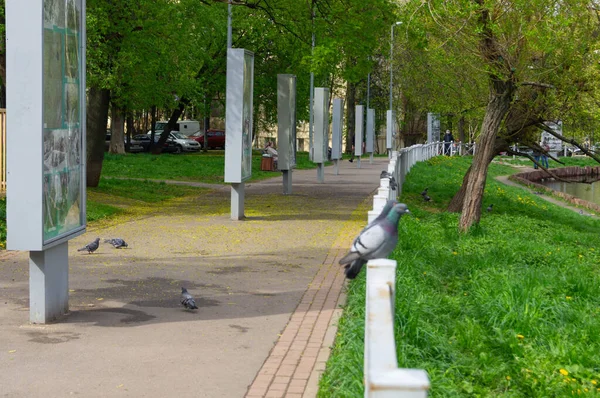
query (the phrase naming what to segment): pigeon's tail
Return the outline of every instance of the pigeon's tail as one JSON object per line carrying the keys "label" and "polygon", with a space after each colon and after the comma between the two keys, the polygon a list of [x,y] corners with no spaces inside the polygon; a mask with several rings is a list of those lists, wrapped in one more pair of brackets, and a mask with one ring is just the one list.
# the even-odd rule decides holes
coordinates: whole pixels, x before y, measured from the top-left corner
{"label": "pigeon's tail", "polygon": [[111,243],[112,245],[112,239],[104,239],[104,243]]}
{"label": "pigeon's tail", "polygon": [[351,252],[347,254],[344,257],[338,261],[340,265],[348,264],[356,260],[360,257],[360,254],[356,252]]}
{"label": "pigeon's tail", "polygon": [[85,251],[89,249],[86,247],[84,247],[77,250],[78,251]]}
{"label": "pigeon's tail", "polygon": [[194,299],[192,298],[186,298],[181,300],[181,302],[184,307],[188,309],[198,309]]}
{"label": "pigeon's tail", "polygon": [[356,259],[346,266],[345,274],[348,279],[354,279],[357,277],[366,261],[362,259]]}

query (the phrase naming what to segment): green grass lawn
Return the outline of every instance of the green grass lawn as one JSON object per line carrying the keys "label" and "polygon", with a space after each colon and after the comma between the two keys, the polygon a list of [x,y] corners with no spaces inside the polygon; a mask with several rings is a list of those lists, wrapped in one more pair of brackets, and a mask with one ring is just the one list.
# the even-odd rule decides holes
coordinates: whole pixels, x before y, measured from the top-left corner
{"label": "green grass lawn", "polygon": [[[398,262],[395,310],[395,330],[400,367],[426,369],[431,381],[430,397],[560,397],[576,395],[597,396],[600,379],[600,254],[600,221],[553,205],[533,194],[495,182],[493,176],[513,173],[509,167],[492,164],[487,182],[483,206],[494,203],[494,212],[483,214],[480,224],[464,235],[456,233],[459,215],[444,212],[445,207],[459,186],[471,159],[438,157],[414,166],[404,183],[401,201],[407,203],[413,215],[401,218],[399,244],[391,257]],[[363,394],[363,355],[365,272],[349,284],[348,298],[332,354],[320,383],[319,397],[357,397]],[[427,185],[433,202],[424,203],[419,194]]]}
{"label": "green grass lawn", "polygon": [[[118,155],[105,154],[103,165],[102,176],[111,177],[141,178],[192,181],[208,183],[224,183],[224,150],[211,150],[206,153],[170,154],[153,155],[146,153]],[[260,151],[254,151],[252,165],[252,181],[278,176],[279,172],[260,171],[261,155]],[[306,169],[315,168],[315,164],[309,161],[308,152],[298,152],[297,157],[297,169]]]}

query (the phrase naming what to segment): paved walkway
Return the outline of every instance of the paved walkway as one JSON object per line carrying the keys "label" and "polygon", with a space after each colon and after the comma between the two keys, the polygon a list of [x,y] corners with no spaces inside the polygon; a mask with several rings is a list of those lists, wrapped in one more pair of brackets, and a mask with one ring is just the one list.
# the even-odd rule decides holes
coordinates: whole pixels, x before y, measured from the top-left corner
{"label": "paved walkway", "polygon": [[[323,370],[335,333],[335,326],[343,296],[344,275],[336,259],[349,248],[352,240],[365,223],[371,194],[378,187],[378,177],[388,159],[376,158],[374,164],[341,162],[340,175],[333,175],[333,167],[326,167],[325,184],[316,183],[316,170],[294,171],[292,195],[282,195],[282,178],[276,173],[277,178],[246,185],[246,221],[229,220],[229,190],[216,189],[196,197],[173,201],[155,214],[93,228],[70,243],[70,313],[58,323],[47,325],[28,324],[28,252],[5,253],[0,260],[0,396],[15,397],[111,396],[156,397],[187,395],[198,397],[315,397],[319,374]],[[128,249],[118,250],[104,244],[91,256],[75,250],[97,237],[122,237],[130,244]],[[185,311],[179,304],[180,286],[186,286],[201,308],[195,312]]]}

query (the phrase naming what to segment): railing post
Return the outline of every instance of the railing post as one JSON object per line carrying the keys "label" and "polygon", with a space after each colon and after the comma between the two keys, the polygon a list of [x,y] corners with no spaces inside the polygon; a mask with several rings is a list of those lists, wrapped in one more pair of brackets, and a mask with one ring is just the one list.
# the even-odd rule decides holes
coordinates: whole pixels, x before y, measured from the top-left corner
{"label": "railing post", "polygon": [[394,312],[396,261],[385,259],[375,259],[367,262],[367,270],[365,332],[364,370],[365,378],[365,398],[385,398],[389,397],[408,398],[426,398],[430,385],[427,374],[424,370],[416,369],[402,369],[398,368],[394,330]]}

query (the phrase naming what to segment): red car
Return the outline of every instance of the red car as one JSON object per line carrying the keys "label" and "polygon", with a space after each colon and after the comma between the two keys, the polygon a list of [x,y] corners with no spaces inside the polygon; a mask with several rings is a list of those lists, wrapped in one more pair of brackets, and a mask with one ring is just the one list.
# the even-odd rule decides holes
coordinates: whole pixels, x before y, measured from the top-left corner
{"label": "red car", "polygon": [[[225,131],[217,129],[210,129],[206,132],[208,140],[208,149],[225,148]],[[196,141],[204,148],[204,132],[199,131],[188,137]]]}

